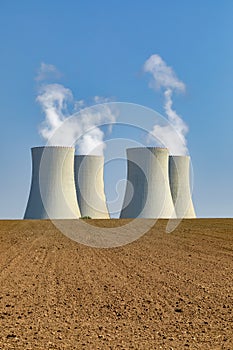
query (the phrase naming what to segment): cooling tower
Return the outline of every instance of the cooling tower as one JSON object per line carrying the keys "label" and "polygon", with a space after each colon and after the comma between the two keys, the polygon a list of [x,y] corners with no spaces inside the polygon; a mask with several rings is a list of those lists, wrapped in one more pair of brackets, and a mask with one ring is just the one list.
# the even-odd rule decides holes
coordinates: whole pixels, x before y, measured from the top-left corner
{"label": "cooling tower", "polygon": [[75,157],[75,164],[74,168],[76,189],[77,197],[82,217],[87,216],[93,218],[97,218],[108,219],[109,217],[104,190],[103,167],[104,169],[104,157],[100,156],[90,155],[79,155]]}
{"label": "cooling tower", "polygon": [[194,218],[196,217],[191,195],[189,178],[190,178],[190,156],[169,156],[169,174],[170,186],[174,205],[177,218]]}
{"label": "cooling tower", "polygon": [[77,201],[75,188],[74,175],[74,148],[70,147],[36,147],[31,149],[32,157],[32,177],[30,193],[24,219],[44,219],[48,218],[53,219],[63,219],[80,218],[80,212]]}
{"label": "cooling tower", "polygon": [[164,148],[151,147],[147,148],[133,148],[127,149],[127,184],[123,206],[120,217],[123,218],[174,218],[175,213],[169,185],[168,166],[168,150]]}

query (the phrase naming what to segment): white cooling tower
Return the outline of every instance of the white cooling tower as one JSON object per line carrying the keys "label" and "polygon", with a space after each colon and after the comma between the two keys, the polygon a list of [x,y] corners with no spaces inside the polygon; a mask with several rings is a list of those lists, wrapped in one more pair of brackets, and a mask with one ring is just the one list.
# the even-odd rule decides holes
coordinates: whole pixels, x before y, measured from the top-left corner
{"label": "white cooling tower", "polygon": [[177,218],[195,218],[196,216],[192,200],[190,188],[190,156],[169,156],[169,174],[170,186],[174,205]]}
{"label": "white cooling tower", "polygon": [[120,217],[123,218],[174,218],[175,212],[169,185],[168,166],[168,151],[166,148],[150,147],[148,148],[142,147],[127,149],[127,184],[123,206]]}
{"label": "white cooling tower", "polygon": [[81,216],[77,201],[75,188],[74,175],[74,155],[75,149],[71,147],[36,147],[31,149],[32,155],[32,177],[30,193],[24,219],[65,219],[78,218]]}
{"label": "white cooling tower", "polygon": [[103,168],[104,170],[104,157],[100,156],[92,155],[79,155],[75,157],[75,165],[74,169],[75,175],[75,180],[77,197],[82,217],[87,216],[98,219],[108,219],[109,215],[106,203],[106,199],[104,189]]}

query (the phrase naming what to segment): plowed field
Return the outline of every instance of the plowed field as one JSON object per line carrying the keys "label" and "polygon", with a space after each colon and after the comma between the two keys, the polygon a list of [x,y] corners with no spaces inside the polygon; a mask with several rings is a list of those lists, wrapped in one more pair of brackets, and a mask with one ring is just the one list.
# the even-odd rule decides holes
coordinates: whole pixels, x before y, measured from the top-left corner
{"label": "plowed field", "polygon": [[[142,237],[133,243],[117,248],[92,248],[73,241],[65,236],[49,221],[0,221],[0,349],[8,350],[13,349],[31,350],[64,349],[139,349],[143,350],[160,349],[168,350],[199,349],[204,350],[233,349],[233,219],[197,219],[183,221],[175,231],[169,234],[164,232],[166,221],[161,219]],[[120,220],[91,221],[95,225],[116,226],[120,224]],[[138,220],[138,229],[143,220]]]}

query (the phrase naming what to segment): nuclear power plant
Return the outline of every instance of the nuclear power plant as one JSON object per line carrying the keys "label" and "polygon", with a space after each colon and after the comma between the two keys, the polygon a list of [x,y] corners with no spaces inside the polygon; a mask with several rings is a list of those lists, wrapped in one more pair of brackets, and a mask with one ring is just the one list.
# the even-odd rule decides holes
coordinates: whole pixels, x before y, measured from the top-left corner
{"label": "nuclear power plant", "polygon": [[82,217],[89,217],[97,219],[109,219],[109,215],[106,203],[104,188],[104,156],[88,155],[76,155],[74,161],[74,169],[76,189],[78,202]]}
{"label": "nuclear power plant", "polygon": [[[106,219],[110,218],[106,202],[104,187],[104,160],[103,156],[85,155],[75,155],[75,148],[50,146],[32,148],[32,175],[30,192],[24,219],[77,219],[81,217],[88,217],[98,219]],[[190,158],[186,156],[169,156],[169,149],[156,147],[127,148],[127,183],[120,218],[196,218],[191,196],[189,176]]]}
{"label": "nuclear power plant", "polygon": [[170,218],[175,217],[175,212],[172,198],[169,184],[168,167],[168,162],[169,156],[168,149],[164,148],[149,147],[149,148],[141,147],[143,148],[133,148],[127,149],[127,183],[124,202],[120,217],[123,218]]}
{"label": "nuclear power plant", "polygon": [[31,187],[27,207],[25,212],[24,219],[69,219],[78,218],[81,216],[77,200],[74,179],[74,155],[75,149],[71,147],[36,147],[31,149],[32,159],[32,174]]}
{"label": "nuclear power plant", "polygon": [[169,175],[170,187],[176,214],[177,218],[195,218],[196,216],[192,200],[190,186],[190,156],[169,156]]}

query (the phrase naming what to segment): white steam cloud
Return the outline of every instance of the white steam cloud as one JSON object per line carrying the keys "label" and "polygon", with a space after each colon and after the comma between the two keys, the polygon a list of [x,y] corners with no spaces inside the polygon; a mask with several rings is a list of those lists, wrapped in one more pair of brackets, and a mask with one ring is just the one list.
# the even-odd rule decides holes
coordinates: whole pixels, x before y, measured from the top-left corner
{"label": "white steam cloud", "polygon": [[65,119],[68,115],[67,110],[67,102],[72,101],[73,97],[72,93],[70,90],[59,84],[51,84],[47,85],[43,85],[40,89],[36,100],[40,104],[45,115],[45,120],[40,127],[40,133],[43,138],[48,141],[53,135],[55,130],[61,126]]}
{"label": "white steam cloud", "polygon": [[188,131],[188,127],[182,119],[173,108],[173,99],[172,101],[173,92],[185,92],[185,84],[177,78],[175,73],[172,68],[168,66],[158,54],[154,54],[146,61],[143,67],[145,72],[149,73],[153,76],[149,84],[150,87],[156,90],[162,89],[164,93],[164,109],[166,114],[168,118],[168,124],[164,126],[158,125],[154,125],[151,134],[153,136],[169,149],[170,153],[174,155],[183,155],[187,154],[187,144],[186,135]]}
{"label": "white steam cloud", "polygon": [[84,100],[75,101],[71,90],[60,84],[46,84],[41,86],[36,100],[40,105],[45,115],[45,121],[39,126],[39,131],[42,137],[46,140],[48,145],[67,146],[73,145],[77,147],[79,154],[91,154],[102,155],[105,147],[104,140],[104,133],[101,129],[101,125],[107,123],[114,123],[116,119],[116,111],[113,111],[110,105],[104,103],[109,102],[108,99],[95,96],[93,100],[94,104],[100,104],[87,108]]}
{"label": "white steam cloud", "polygon": [[35,79],[35,80],[40,81],[42,81],[51,78],[51,77],[56,78],[60,78],[61,76],[61,74],[54,65],[50,64],[45,64],[47,63],[42,62],[38,70],[37,75]]}

